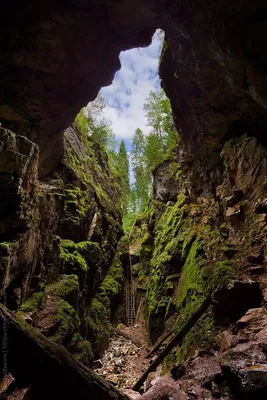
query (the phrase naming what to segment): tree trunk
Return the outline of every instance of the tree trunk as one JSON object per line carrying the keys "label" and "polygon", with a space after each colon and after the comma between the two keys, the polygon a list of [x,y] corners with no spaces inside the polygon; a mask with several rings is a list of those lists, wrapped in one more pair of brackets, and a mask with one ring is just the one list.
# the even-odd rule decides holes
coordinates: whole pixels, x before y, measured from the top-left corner
{"label": "tree trunk", "polygon": [[195,312],[181,330],[174,336],[163,350],[153,362],[145,372],[134,385],[132,389],[138,391],[146,380],[150,372],[153,372],[162,362],[172,350],[175,347],[182,341],[184,337],[194,325],[195,325],[211,304],[211,298],[209,297],[203,302],[201,307]]}
{"label": "tree trunk", "polygon": [[13,375],[19,384],[26,387],[30,386],[29,400],[57,400],[61,399],[68,400],[87,400],[91,399],[108,400],[112,399],[117,400],[125,400],[129,398],[118,391],[113,386],[106,382],[85,366],[73,358],[65,348],[50,341],[39,332],[20,319],[2,305],[0,305],[0,328],[2,343],[7,351],[7,364],[2,353],[1,368],[1,372],[2,376],[9,372]]}
{"label": "tree trunk", "polygon": [[154,353],[158,351],[164,342],[173,334],[173,330],[172,330],[164,336],[155,346],[150,352],[151,353],[147,354],[146,358],[150,358]]}

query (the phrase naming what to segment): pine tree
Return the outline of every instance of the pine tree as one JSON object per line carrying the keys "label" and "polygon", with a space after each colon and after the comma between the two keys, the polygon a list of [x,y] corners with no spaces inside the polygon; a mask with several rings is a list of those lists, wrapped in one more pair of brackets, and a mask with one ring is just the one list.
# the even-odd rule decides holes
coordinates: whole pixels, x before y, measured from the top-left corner
{"label": "pine tree", "polygon": [[99,94],[95,100],[87,105],[85,108],[81,109],[74,122],[74,124],[79,130],[81,134],[84,139],[90,138],[93,142],[99,143],[102,148],[109,153],[113,151],[114,146],[115,136],[112,130],[111,122],[106,119],[103,115],[106,105],[103,97]]}
{"label": "pine tree", "polygon": [[142,130],[138,128],[135,132],[133,139],[132,146],[131,158],[133,167],[134,181],[133,189],[134,193],[135,203],[135,208],[137,211],[141,211],[145,208],[148,203],[151,183],[151,177],[146,165],[145,158],[145,138]]}
{"label": "pine tree", "polygon": [[178,143],[179,137],[174,125],[173,117],[170,102],[161,88],[159,93],[151,91],[144,105],[144,109],[150,131],[145,140],[145,151],[144,153],[148,169],[151,171],[163,161],[171,156]]}
{"label": "pine tree", "polygon": [[117,164],[117,171],[122,183],[122,194],[123,212],[124,216],[128,212],[129,198],[130,191],[129,170],[129,163],[125,142],[122,140],[120,144],[119,150],[116,158]]}

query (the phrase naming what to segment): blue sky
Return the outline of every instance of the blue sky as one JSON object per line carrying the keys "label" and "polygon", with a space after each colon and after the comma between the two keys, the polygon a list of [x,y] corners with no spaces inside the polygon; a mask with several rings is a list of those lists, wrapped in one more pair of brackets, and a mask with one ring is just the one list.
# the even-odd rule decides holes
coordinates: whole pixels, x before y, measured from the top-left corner
{"label": "blue sky", "polygon": [[148,130],[143,109],[143,105],[151,90],[155,90],[159,89],[158,64],[162,41],[162,36],[159,32],[155,32],[152,43],[149,47],[143,48],[139,48],[120,53],[120,57],[122,68],[116,73],[112,85],[101,89],[101,93],[105,100],[107,105],[104,111],[104,117],[111,121],[113,131],[118,141],[125,140],[128,149],[129,149],[132,136],[137,128],[141,128],[145,134]]}

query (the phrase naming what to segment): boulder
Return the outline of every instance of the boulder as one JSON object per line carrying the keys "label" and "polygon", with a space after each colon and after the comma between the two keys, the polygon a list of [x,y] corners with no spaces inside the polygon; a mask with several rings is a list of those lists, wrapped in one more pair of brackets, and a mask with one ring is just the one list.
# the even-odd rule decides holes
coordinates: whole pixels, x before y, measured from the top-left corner
{"label": "boulder", "polygon": [[267,396],[267,364],[251,365],[252,366],[241,367],[237,364],[231,362],[231,365],[223,365],[222,367],[223,373],[235,394],[238,399],[247,400],[265,400]]}
{"label": "boulder", "polygon": [[235,323],[248,309],[252,308],[256,308],[260,306],[262,301],[262,293],[260,287],[258,283],[253,281],[240,281],[236,280],[231,282],[228,286],[214,292],[212,297],[215,312],[215,316],[218,320],[227,322]]}

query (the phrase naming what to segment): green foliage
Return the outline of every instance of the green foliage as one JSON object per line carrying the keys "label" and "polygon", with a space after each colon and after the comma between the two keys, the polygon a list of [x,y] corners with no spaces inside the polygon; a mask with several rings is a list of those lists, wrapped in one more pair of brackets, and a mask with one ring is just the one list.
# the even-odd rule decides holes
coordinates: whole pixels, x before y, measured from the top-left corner
{"label": "green foliage", "polygon": [[129,213],[123,216],[123,229],[125,233],[125,234],[129,234],[132,226],[135,220],[135,214]]}
{"label": "green foliage", "polygon": [[132,193],[130,197],[131,211],[134,215],[137,211],[142,211],[147,207],[150,195],[152,180],[152,171],[165,160],[170,159],[174,154],[179,141],[179,136],[174,125],[171,107],[170,103],[163,90],[159,92],[150,92],[149,96],[144,105],[148,125],[150,130],[146,137],[139,127],[135,132],[132,143],[131,159],[133,167],[134,183],[132,186]]}
{"label": "green foliage", "polygon": [[112,131],[110,122],[103,117],[103,113],[105,108],[105,103],[103,97],[99,94],[95,101],[88,104],[86,108],[81,109],[75,119],[74,124],[78,129],[83,139],[88,139],[88,137],[95,142],[100,144],[102,148],[106,151],[113,150],[114,146],[115,137]]}
{"label": "green foliage", "polygon": [[122,203],[123,205],[123,215],[127,215],[128,211],[129,203],[130,183],[129,178],[129,161],[128,159],[126,147],[124,141],[121,141],[118,153],[116,157],[117,169],[117,173],[121,180]]}
{"label": "green foliage", "polygon": [[149,96],[144,105],[144,108],[150,130],[149,134],[146,136],[145,153],[145,157],[148,170],[152,171],[156,167],[165,160],[170,158],[177,147],[179,139],[179,137],[174,125],[173,117],[170,102],[162,88],[159,93],[154,92],[150,92]]}
{"label": "green foliage", "polygon": [[134,178],[134,184],[132,188],[132,194],[131,198],[132,202],[133,213],[139,212],[144,210],[148,203],[150,193],[151,183],[151,175],[147,167],[144,151],[145,151],[145,137],[141,129],[137,129],[133,138],[131,156],[133,168]]}
{"label": "green foliage", "polygon": [[78,130],[81,134],[82,138],[87,138],[88,134],[88,118],[86,115],[86,110],[83,108],[82,108],[75,118],[74,124],[77,128]]}

